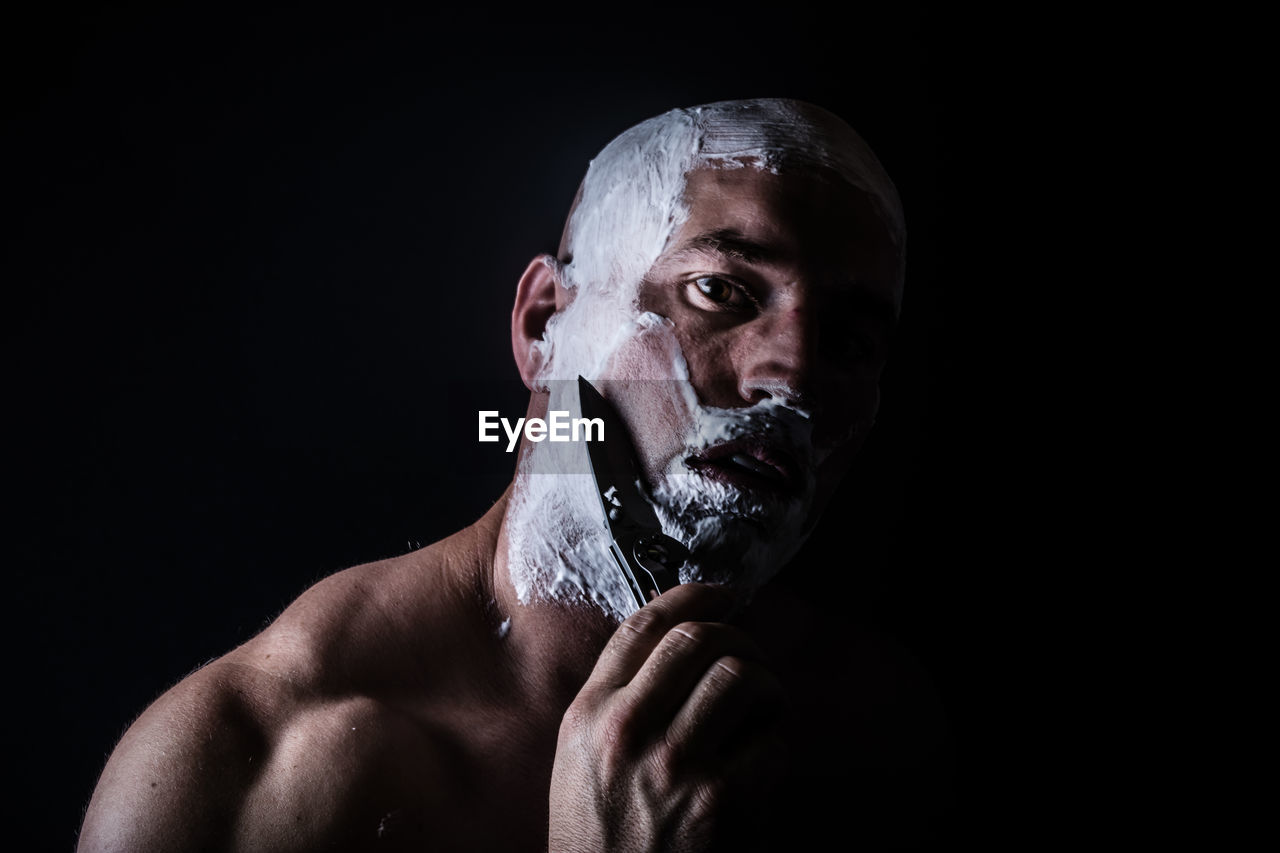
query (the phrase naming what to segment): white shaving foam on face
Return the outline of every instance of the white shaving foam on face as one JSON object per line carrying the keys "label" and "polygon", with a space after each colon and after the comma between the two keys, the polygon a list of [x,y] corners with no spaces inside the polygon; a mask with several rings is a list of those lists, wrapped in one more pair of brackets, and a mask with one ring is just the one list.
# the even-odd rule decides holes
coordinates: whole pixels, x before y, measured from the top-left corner
{"label": "white shaving foam on face", "polygon": [[[807,525],[816,487],[816,471],[811,454],[805,454],[811,432],[800,413],[773,397],[747,409],[731,410],[700,407],[695,428],[682,453],[674,457],[653,490],[653,502],[665,533],[681,541],[694,554],[716,555],[715,559],[691,562],[680,571],[680,582],[709,581],[731,585],[747,598],[775,574],[793,556],[808,535]],[[761,438],[787,450],[799,460],[796,493],[782,497],[766,497],[708,477],[689,468],[685,460],[725,440],[743,437]]]}
{"label": "white shaving foam on face", "polygon": [[[517,468],[516,485],[507,514],[508,572],[520,602],[527,605],[534,599],[593,603],[619,622],[636,609],[632,595],[609,551],[609,536],[585,442],[545,442],[523,445]],[[575,382],[549,382],[550,410],[581,412]]]}
{"label": "white shaving foam on face", "polygon": [[[813,450],[807,414],[784,403],[785,388],[749,409],[716,409],[699,403],[669,320],[638,309],[639,284],[688,217],[684,194],[687,173],[699,168],[828,169],[870,196],[901,256],[905,233],[898,194],[871,150],[843,121],[812,105],[776,99],[719,103],[672,111],[639,124],[617,137],[592,161],[567,228],[564,263],[547,260],[569,297],[568,305],[552,317],[535,349],[541,365],[534,387],[550,392],[549,410],[579,411],[575,379],[669,379],[684,386],[674,414],[683,427],[682,445],[652,489],[652,502],[666,533],[689,545],[696,559],[681,570],[680,581],[711,580],[732,584],[747,596],[790,559],[803,542],[813,501],[815,469],[824,454]],[[508,572],[521,603],[542,600],[591,602],[616,619],[626,618],[637,607],[608,550],[608,534],[583,443],[525,443],[507,516]],[[757,436],[785,448],[797,458],[803,479],[796,497],[769,500],[691,471],[684,460],[713,445],[744,436]],[[653,364],[654,375],[610,377],[606,371],[616,353],[647,335],[665,336],[667,363]],[[698,553],[734,553],[732,572],[719,560],[697,561]]]}
{"label": "white shaving foam on face", "polygon": [[579,374],[592,379],[601,375],[607,360],[625,338],[626,332],[639,315],[635,303],[639,283],[688,215],[683,196],[686,173],[693,168],[700,141],[696,125],[687,111],[674,111],[636,125],[609,144],[590,165],[568,228],[568,261],[560,267],[560,283],[571,293],[569,305],[550,319],[542,341],[534,344],[543,361],[539,379],[574,381]]}

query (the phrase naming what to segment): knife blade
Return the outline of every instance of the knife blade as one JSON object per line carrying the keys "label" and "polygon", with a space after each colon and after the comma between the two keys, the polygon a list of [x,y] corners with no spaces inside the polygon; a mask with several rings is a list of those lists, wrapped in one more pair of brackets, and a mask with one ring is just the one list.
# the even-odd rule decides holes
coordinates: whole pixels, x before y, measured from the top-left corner
{"label": "knife blade", "polygon": [[578,376],[579,401],[582,418],[601,420],[604,427],[603,440],[586,442],[596,491],[600,501],[604,526],[609,538],[610,552],[639,607],[678,584],[678,570],[688,558],[689,552],[683,544],[662,532],[660,521],[646,498],[631,439],[624,423],[612,405],[584,377]]}

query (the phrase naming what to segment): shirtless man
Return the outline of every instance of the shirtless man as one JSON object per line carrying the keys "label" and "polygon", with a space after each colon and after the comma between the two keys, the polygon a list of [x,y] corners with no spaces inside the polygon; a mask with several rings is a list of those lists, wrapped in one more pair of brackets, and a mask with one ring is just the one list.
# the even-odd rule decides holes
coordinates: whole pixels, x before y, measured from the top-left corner
{"label": "shirtless man", "polygon": [[768,839],[804,850],[834,827],[840,838],[875,845],[874,819],[892,799],[893,767],[922,764],[917,749],[935,734],[930,726],[895,735],[893,714],[875,714],[873,697],[900,688],[899,665],[851,625],[834,635],[814,612],[764,583],[798,550],[874,420],[886,345],[901,300],[903,226],[897,194],[875,157],[846,124],[823,110],[791,101],[727,102],[667,113],[626,131],[591,162],[556,256],[534,258],[519,281],[511,323],[514,358],[530,394],[527,418],[574,407],[575,376],[591,379],[627,423],[652,504],[666,532],[691,548],[678,585],[638,610],[612,562],[582,443],[521,442],[514,481],[476,524],[416,553],[339,572],[306,591],[260,635],[187,677],[148,708],[125,734],[99,779],[80,836],[80,851],[541,850],[570,851],[756,849]]}

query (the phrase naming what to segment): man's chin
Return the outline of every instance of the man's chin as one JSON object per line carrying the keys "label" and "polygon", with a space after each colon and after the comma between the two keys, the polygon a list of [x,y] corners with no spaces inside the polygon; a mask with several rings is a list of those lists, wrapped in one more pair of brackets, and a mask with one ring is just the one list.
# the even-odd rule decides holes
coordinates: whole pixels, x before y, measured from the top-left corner
{"label": "man's chin", "polygon": [[696,518],[682,518],[670,525],[664,518],[664,530],[689,545],[691,557],[680,573],[680,582],[701,582],[722,584],[735,590],[745,598],[766,582],[790,560],[799,549],[805,538],[799,526],[793,523],[779,526],[774,518],[754,516],[709,515]]}
{"label": "man's chin", "polygon": [[680,581],[717,583],[732,588],[745,601],[795,555],[806,537],[808,516],[813,500],[813,478],[806,476],[794,493],[746,488],[687,469],[672,471],[659,478],[650,496],[664,533],[684,543],[692,557],[680,573]]}

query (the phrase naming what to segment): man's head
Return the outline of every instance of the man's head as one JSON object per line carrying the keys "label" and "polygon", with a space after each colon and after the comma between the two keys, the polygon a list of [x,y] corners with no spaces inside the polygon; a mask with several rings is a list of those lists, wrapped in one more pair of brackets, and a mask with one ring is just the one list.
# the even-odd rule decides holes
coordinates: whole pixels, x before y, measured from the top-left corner
{"label": "man's head", "polygon": [[[569,220],[558,259],[545,258],[526,273],[513,317],[513,343],[526,383],[550,409],[572,408],[571,380],[583,374],[600,388],[627,421],[663,530],[688,544],[694,555],[681,580],[723,580],[748,595],[786,562],[803,541],[874,418],[885,348],[900,303],[904,230],[897,193],[872,153],[846,124],[820,108],[792,101],[760,100],[721,103],[666,113],[622,133],[592,162]],[[534,528],[514,531],[513,561],[528,562],[523,591],[518,567],[511,571],[522,599],[547,585],[545,561],[563,563],[550,574],[625,616],[625,590],[614,590],[611,567],[596,558],[599,508],[571,453],[554,461],[548,451],[522,457],[523,491],[558,516],[560,533],[548,540]],[[600,566],[585,571],[565,562]]]}

